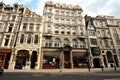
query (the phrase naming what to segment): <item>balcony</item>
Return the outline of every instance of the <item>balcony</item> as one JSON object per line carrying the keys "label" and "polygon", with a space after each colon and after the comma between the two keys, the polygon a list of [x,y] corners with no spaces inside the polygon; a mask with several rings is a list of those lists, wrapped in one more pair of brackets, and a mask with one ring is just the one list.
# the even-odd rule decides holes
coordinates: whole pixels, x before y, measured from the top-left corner
{"label": "balcony", "polygon": [[79,39],[83,38],[82,39],[87,38],[88,37],[84,34],[82,33],[78,35],[76,33],[76,37]]}
{"label": "balcony", "polygon": [[52,37],[53,35],[53,33],[51,32],[50,32],[43,33],[43,36],[46,37]]}

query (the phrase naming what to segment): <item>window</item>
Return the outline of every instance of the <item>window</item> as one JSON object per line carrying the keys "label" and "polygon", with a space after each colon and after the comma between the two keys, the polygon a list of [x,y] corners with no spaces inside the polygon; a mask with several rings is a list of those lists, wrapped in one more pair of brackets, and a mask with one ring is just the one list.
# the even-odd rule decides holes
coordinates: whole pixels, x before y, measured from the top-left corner
{"label": "window", "polygon": [[20,39],[20,43],[23,43],[24,41],[24,34],[22,34]]}
{"label": "window", "polygon": [[71,12],[71,16],[74,16],[74,12]]}
{"label": "window", "polygon": [[68,12],[65,13],[67,14],[65,15],[70,16],[70,13]]}
{"label": "window", "polygon": [[59,11],[57,10],[54,12],[58,15],[59,15]]}
{"label": "window", "polygon": [[5,20],[5,15],[2,15],[2,20]]}
{"label": "window", "polygon": [[64,45],[68,45],[69,44],[69,40],[68,39],[64,39]]}
{"label": "window", "polygon": [[58,34],[59,32],[58,27],[55,27],[55,34]]}
{"label": "window", "polygon": [[29,30],[32,31],[33,29],[34,24],[31,23],[29,27]]}
{"label": "window", "polygon": [[70,28],[67,28],[67,33],[69,36],[70,32]]}
{"label": "window", "polygon": [[72,19],[71,24],[74,25],[75,23],[74,19],[73,21]]}
{"label": "window", "polygon": [[116,44],[116,45],[120,45],[120,39],[118,37],[116,40],[115,38]]}
{"label": "window", "polygon": [[10,35],[6,35],[4,46],[8,46]]}
{"label": "window", "polygon": [[78,20],[78,24],[82,24],[82,21],[80,20]]}
{"label": "window", "polygon": [[51,26],[48,26],[47,31],[49,33],[51,33]]}
{"label": "window", "polygon": [[103,24],[102,21],[99,22],[101,28],[102,26],[103,28]]}
{"label": "window", "polygon": [[64,24],[64,19],[61,19],[61,24]]}
{"label": "window", "polygon": [[52,46],[52,42],[50,38],[46,38],[46,47],[51,47]]}
{"label": "window", "polygon": [[108,45],[108,41],[106,40],[104,40],[104,45],[107,49],[109,46]]}
{"label": "window", "polygon": [[26,30],[27,28],[27,23],[23,23],[23,30]]}
{"label": "window", "polygon": [[53,46],[58,47],[60,47],[60,42],[61,44],[60,39],[57,38],[55,41],[55,45]]}
{"label": "window", "polygon": [[8,30],[8,32],[12,32],[12,27],[10,26]]}
{"label": "window", "polygon": [[40,29],[40,24],[36,24],[36,31],[39,31]]}
{"label": "window", "polygon": [[38,35],[35,35],[34,43],[37,44],[38,42]]}
{"label": "window", "polygon": [[61,11],[61,15],[64,15],[64,11]]}
{"label": "window", "polygon": [[32,39],[32,36],[30,35],[28,35],[27,43],[30,44]]}
{"label": "window", "polygon": [[61,28],[61,34],[64,34],[64,28]]}
{"label": "window", "polygon": [[67,19],[66,22],[68,24],[70,24],[70,20]]}
{"label": "window", "polygon": [[113,29],[113,34],[117,34],[117,30],[115,29]]}
{"label": "window", "polygon": [[81,12],[78,12],[78,16],[81,16]]}
{"label": "window", "polygon": [[80,48],[85,48],[85,41],[81,39],[80,42]]}
{"label": "window", "polygon": [[55,18],[55,23],[59,23],[59,19],[57,18]]}
{"label": "window", "polygon": [[102,30],[102,37],[105,37],[105,32],[106,31]]}
{"label": "window", "polygon": [[74,28],[73,30],[73,35],[75,35],[76,34],[76,30]]}
{"label": "window", "polygon": [[90,39],[92,45],[97,45],[97,40],[95,39]]}
{"label": "window", "polygon": [[90,36],[95,36],[95,31],[89,31]]}
{"label": "window", "polygon": [[13,14],[11,20],[14,21],[15,21],[16,16],[14,15]]}
{"label": "window", "polygon": [[74,40],[72,40],[72,46],[73,48],[77,48],[77,42],[74,38]]}
{"label": "window", "polygon": [[52,20],[52,18],[50,17],[48,17],[48,22],[51,22]]}
{"label": "window", "polygon": [[49,9],[49,13],[52,13],[52,9]]}
{"label": "window", "polygon": [[0,11],[2,11],[3,7],[1,5],[0,7]]}

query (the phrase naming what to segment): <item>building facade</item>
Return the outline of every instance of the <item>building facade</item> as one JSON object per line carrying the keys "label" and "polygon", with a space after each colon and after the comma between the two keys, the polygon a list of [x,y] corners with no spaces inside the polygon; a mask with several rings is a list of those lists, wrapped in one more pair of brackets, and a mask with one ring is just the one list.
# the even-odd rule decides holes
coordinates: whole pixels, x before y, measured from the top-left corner
{"label": "building facade", "polygon": [[83,13],[83,11],[81,7],[77,5],[73,6],[74,5],[69,5],[57,3],[54,3],[50,1],[45,4],[43,15],[44,17],[43,37],[42,46],[42,58],[41,68],[45,69],[58,68],[82,68],[87,67],[87,65],[86,52],[88,47],[87,42],[87,36],[86,31],[84,18]]}
{"label": "building facade", "polygon": [[20,26],[18,33],[16,44],[15,48],[14,46],[14,51],[12,55],[14,57],[11,57],[11,61],[9,61],[13,64],[9,66],[9,68],[14,69],[39,69],[40,67],[40,57],[41,51],[42,35],[42,20],[43,20],[41,16],[37,15],[34,11],[33,13],[29,8],[26,8],[24,12],[24,14],[22,14],[22,18],[21,23],[19,26]]}
{"label": "building facade", "polygon": [[[113,41],[113,37],[114,39],[112,32],[111,33],[111,28],[108,24],[108,22],[106,18],[108,16],[97,16],[95,17],[85,16],[86,22],[89,22],[89,24],[87,24],[87,26],[88,30],[86,31],[91,32],[89,31],[94,32],[92,31],[91,30],[91,29],[94,30],[95,33],[92,35],[96,35],[96,37],[92,36],[92,40],[94,37],[94,39],[92,42],[91,37],[88,37],[90,43],[88,44],[91,45],[92,43],[93,42],[93,44],[98,44],[98,48],[97,50],[99,51],[94,51],[94,50],[93,48],[92,50],[90,45],[90,50],[91,61],[92,67],[95,67],[95,65],[98,67],[103,67],[112,68],[120,66],[118,64],[119,62],[118,61],[116,49],[115,44]],[[87,35],[90,36],[90,33]],[[94,47],[96,47],[95,45]],[[92,57],[91,55],[92,53]],[[95,54],[97,55],[94,55]],[[95,59],[96,58],[98,59]]]}
{"label": "building facade", "polygon": [[9,5],[6,5],[2,2],[0,2],[0,65],[5,68],[7,69],[9,65],[10,57],[11,59],[12,50],[15,44],[14,43],[15,40],[17,36],[16,34],[17,34],[19,24],[20,24],[21,13],[23,12],[23,7],[21,5],[15,4],[14,3],[13,7]]}
{"label": "building facade", "polygon": [[55,2],[47,1],[44,6],[43,15],[41,16],[32,11],[29,7],[24,7],[16,2],[13,6],[7,5],[2,2],[0,2],[0,66],[1,66],[6,69],[60,69],[64,69],[69,68],[67,69],[84,68],[112,68],[119,67],[120,65],[120,19],[117,19],[113,16],[98,16],[94,17],[88,16],[87,15],[84,17],[83,9],[78,5],[70,5],[58,3],[53,3]]}

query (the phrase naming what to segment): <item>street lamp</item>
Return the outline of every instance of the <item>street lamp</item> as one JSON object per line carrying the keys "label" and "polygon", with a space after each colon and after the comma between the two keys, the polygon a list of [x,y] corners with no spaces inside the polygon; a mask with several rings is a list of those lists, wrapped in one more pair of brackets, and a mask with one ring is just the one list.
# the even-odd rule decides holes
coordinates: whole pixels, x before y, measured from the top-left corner
{"label": "street lamp", "polygon": [[90,67],[91,69],[90,62],[90,56],[89,49],[87,49],[87,56],[88,60],[87,58],[88,62],[87,60],[88,64],[88,70],[90,73]]}

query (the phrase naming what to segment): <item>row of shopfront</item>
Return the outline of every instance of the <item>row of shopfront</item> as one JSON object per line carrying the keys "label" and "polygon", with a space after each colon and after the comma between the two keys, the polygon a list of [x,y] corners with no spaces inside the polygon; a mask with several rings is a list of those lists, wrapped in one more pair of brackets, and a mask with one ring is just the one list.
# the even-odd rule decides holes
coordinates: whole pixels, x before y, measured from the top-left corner
{"label": "row of shopfront", "polygon": [[[66,46],[62,48],[51,48],[53,49],[49,48],[43,48],[41,52],[42,53],[38,53],[38,51],[33,50],[30,55],[30,53],[29,50],[21,50],[15,51],[18,53],[12,53],[12,50],[6,50],[4,49],[0,50],[0,66],[1,66],[6,69],[9,69],[9,65],[11,68],[11,63],[13,63],[15,64],[12,64],[14,70],[15,69],[24,69],[22,68],[29,69],[48,69],[65,68],[89,68],[87,67],[101,68],[101,66],[107,67],[108,64],[107,64],[109,59],[105,59],[107,58],[105,55],[102,57],[91,58],[88,56],[87,49],[73,49],[69,46]],[[114,61],[113,62],[109,62],[114,65]]]}

